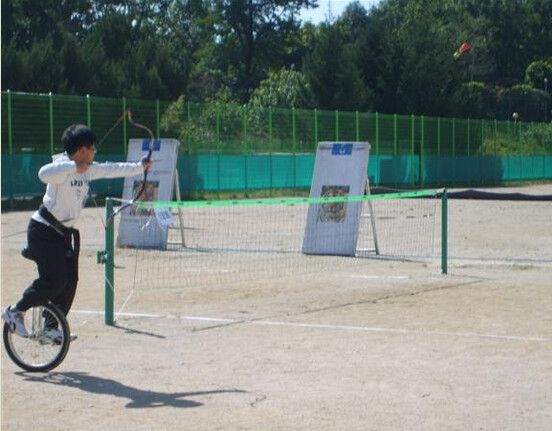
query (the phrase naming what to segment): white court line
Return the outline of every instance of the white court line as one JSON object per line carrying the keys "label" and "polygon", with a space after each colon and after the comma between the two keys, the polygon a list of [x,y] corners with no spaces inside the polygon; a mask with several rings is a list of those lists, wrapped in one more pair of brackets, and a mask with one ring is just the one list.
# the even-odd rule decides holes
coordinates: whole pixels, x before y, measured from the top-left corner
{"label": "white court line", "polygon": [[348,275],[348,277],[352,278],[371,279],[407,279],[411,278],[407,275],[360,275],[350,274],[352,275]]}
{"label": "white court line", "polygon": [[[429,331],[394,328],[371,327],[342,325],[316,324],[276,321],[260,320],[245,320],[195,316],[185,316],[139,313],[126,313],[115,313],[115,317],[119,316],[124,317],[170,318],[178,318],[182,320],[211,322],[222,323],[229,323],[258,325],[303,328],[360,331],[369,332],[429,335],[470,338],[484,338],[515,341],[526,341],[551,342],[552,338],[540,337],[530,337],[488,334],[484,334],[469,332]],[[82,314],[92,314],[103,315],[105,312],[89,310],[72,310],[71,313]]]}

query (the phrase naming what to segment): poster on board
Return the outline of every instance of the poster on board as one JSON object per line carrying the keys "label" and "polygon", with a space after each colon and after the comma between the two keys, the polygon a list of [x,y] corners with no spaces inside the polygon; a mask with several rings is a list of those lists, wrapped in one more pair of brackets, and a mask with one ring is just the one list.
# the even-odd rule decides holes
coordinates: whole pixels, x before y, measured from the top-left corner
{"label": "poster on board", "polygon": [[[124,247],[149,248],[166,249],[167,241],[169,224],[157,221],[156,212],[151,209],[140,209],[133,205],[122,211],[119,226],[117,240],[117,247]],[[149,201],[172,201],[174,194],[174,178],[179,148],[180,144],[178,140],[172,139],[160,139],[154,141],[151,159],[153,163],[143,190],[136,200]],[[133,161],[140,160],[149,151],[149,139],[130,139],[129,144],[129,150],[127,156],[127,161]],[[143,173],[137,176],[124,178],[123,200],[128,201],[132,200],[141,189],[143,181]]]}
{"label": "poster on board", "polygon": [[[313,177],[310,193],[311,198],[363,195],[365,191],[370,145],[366,142],[319,142],[317,149]],[[308,209],[302,248],[302,252],[306,254],[320,254],[353,256],[356,251],[360,218],[363,202],[311,204]]]}

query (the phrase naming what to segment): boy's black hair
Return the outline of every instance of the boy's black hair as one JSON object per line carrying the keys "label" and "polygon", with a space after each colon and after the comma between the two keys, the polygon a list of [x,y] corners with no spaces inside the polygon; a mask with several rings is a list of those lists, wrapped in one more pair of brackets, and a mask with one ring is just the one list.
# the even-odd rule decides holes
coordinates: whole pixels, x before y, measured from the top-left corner
{"label": "boy's black hair", "polygon": [[68,155],[72,155],[82,147],[85,146],[89,148],[97,142],[97,138],[94,132],[85,125],[77,124],[73,124],[66,129],[63,133],[61,140],[64,148]]}

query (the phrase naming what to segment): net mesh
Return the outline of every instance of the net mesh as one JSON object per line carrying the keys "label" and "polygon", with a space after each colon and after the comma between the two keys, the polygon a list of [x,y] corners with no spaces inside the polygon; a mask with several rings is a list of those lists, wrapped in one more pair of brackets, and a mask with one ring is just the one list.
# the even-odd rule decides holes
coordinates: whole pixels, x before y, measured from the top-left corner
{"label": "net mesh", "polygon": [[[135,289],[200,287],[212,284],[230,284],[243,281],[317,273],[333,269],[367,264],[370,258],[413,259],[430,259],[435,257],[434,249],[438,201],[436,192],[414,192],[397,194],[311,199],[303,198],[198,202],[139,202],[127,210],[141,214],[138,243],[151,243],[149,235],[157,235],[164,230],[159,213],[154,208],[160,208],[173,213],[173,224],[167,231],[167,242],[162,247],[152,248],[118,246],[116,252],[116,284],[131,282]],[[343,237],[350,234],[350,229],[343,220],[352,205],[360,205],[361,212],[355,251],[349,256],[341,256],[303,252],[306,231],[312,232],[310,240],[329,248],[343,241]],[[322,229],[306,230],[309,207],[316,213],[316,224],[323,224]]]}

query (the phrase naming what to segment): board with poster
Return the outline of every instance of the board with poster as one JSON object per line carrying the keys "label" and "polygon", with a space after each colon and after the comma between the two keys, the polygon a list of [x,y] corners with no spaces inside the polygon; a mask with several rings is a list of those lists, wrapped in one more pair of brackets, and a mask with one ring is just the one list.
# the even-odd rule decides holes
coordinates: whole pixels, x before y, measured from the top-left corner
{"label": "board with poster", "polygon": [[[370,145],[366,142],[319,142],[317,149],[313,177],[310,193],[311,198],[364,195],[367,184],[367,173]],[[308,209],[307,218],[302,247],[302,253],[309,254],[345,255],[353,256],[356,252],[360,218],[362,209],[362,202],[311,204]]]}
{"label": "board with poster", "polygon": [[[139,209],[134,204],[121,212],[121,218],[118,231],[117,242],[117,247],[155,248],[164,250],[167,246],[168,230],[170,223],[166,223],[166,218],[152,209]],[[136,200],[149,201],[173,201],[177,158],[180,144],[178,140],[172,139],[159,139],[154,141],[151,159],[153,163],[150,169],[144,190]],[[134,161],[139,160],[148,152],[150,141],[146,139],[130,139],[129,144],[129,150],[127,156],[127,161]],[[123,200],[128,201],[133,199],[142,187],[143,173],[138,176],[124,178]]]}

